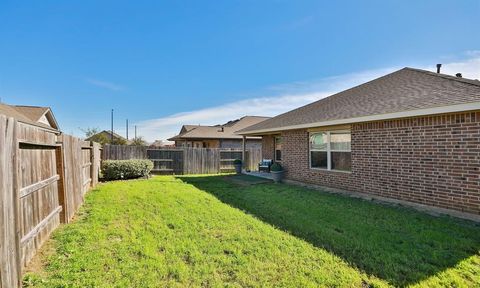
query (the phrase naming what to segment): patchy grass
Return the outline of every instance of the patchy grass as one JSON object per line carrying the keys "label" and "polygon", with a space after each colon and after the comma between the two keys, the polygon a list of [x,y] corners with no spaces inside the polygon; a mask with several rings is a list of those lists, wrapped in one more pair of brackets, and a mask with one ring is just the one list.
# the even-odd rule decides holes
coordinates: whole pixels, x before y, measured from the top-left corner
{"label": "patchy grass", "polygon": [[372,202],[285,184],[266,184],[243,187],[235,186],[229,181],[221,181],[217,175],[207,177],[181,177],[182,180],[213,195],[225,203],[238,208],[312,244],[316,247],[325,249],[339,256],[351,265],[369,274],[380,278],[395,286],[417,285],[421,286],[474,287],[480,283],[480,224],[447,217],[435,217],[407,208],[383,205]]}
{"label": "patchy grass", "polygon": [[406,209],[384,206],[356,199],[323,193],[293,186],[272,184],[240,185],[221,176],[174,177],[162,176],[146,180],[109,182],[89,193],[76,221],[57,230],[51,243],[55,252],[41,255],[44,268],[25,274],[24,283],[25,287],[166,287],[173,286],[310,287],[327,286],[356,287],[418,284],[422,286],[470,286],[480,282],[480,228],[471,223],[447,218],[436,218]]}

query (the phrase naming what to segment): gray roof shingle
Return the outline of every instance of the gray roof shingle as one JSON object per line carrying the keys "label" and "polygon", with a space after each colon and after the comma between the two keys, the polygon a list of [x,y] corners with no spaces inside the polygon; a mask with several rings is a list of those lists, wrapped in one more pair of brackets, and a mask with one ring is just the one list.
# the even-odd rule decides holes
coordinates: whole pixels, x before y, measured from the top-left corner
{"label": "gray roof shingle", "polygon": [[480,81],[455,77],[443,74],[439,74],[423,70],[410,68],[404,68],[397,71],[314,102],[238,131],[239,134],[247,134],[251,132],[282,130],[290,126],[304,125],[321,122],[407,111],[470,103],[480,101]]}

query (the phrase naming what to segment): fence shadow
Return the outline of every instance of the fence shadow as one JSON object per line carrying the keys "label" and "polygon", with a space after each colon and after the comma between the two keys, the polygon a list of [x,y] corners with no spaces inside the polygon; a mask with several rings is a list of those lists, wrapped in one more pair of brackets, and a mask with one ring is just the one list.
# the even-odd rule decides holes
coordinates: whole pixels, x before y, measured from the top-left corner
{"label": "fence shadow", "polygon": [[235,181],[227,181],[225,176],[178,176],[177,178],[210,194],[227,204],[240,209],[278,228],[307,241],[317,247],[322,248],[339,256],[347,262],[396,286],[404,286],[417,283],[456,265],[461,261],[479,253],[480,245],[480,224],[446,217],[436,217],[405,208],[382,205],[363,200],[325,193],[305,188],[283,184],[238,185]]}

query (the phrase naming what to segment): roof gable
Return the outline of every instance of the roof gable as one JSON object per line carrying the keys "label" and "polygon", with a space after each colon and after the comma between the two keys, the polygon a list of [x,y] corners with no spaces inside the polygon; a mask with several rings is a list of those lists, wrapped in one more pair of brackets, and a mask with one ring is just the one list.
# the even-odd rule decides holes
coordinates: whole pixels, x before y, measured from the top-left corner
{"label": "roof gable", "polygon": [[[112,132],[110,131],[104,130],[91,136],[85,139],[85,140],[89,141],[89,140],[94,138],[99,135],[103,135],[109,139],[112,135]],[[113,137],[116,139],[125,140],[126,142],[126,138],[114,132],[113,133]]]}
{"label": "roof gable", "polygon": [[[168,139],[168,140],[172,141],[186,139],[240,139],[243,137],[234,133],[239,130],[265,120],[270,118],[269,117],[255,116],[245,116],[239,119],[233,120],[221,125],[210,126],[192,125],[183,125],[180,134]],[[187,130],[183,128],[190,128],[190,130],[186,131]]]}
{"label": "roof gable", "polygon": [[306,127],[310,124],[316,124],[324,122],[332,123],[335,121],[341,124],[343,119],[350,119],[385,114],[455,105],[480,102],[480,81],[450,76],[412,68],[404,68],[397,71],[309,104],[277,116],[260,123],[239,131],[240,134],[256,133],[264,131],[279,131],[287,129],[295,129],[287,127]]}
{"label": "roof gable", "polygon": [[59,130],[58,124],[53,114],[53,113],[49,107],[28,106],[20,105],[9,105],[0,103],[0,113],[10,117],[12,117],[22,122],[46,128],[50,128],[55,130]]}

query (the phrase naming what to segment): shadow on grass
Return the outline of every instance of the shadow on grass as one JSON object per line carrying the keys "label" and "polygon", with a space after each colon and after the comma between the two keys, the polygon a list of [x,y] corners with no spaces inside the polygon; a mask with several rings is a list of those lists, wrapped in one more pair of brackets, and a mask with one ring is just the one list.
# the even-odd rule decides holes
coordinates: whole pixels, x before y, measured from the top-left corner
{"label": "shadow on grass", "polygon": [[479,253],[480,243],[480,225],[471,222],[445,217],[434,217],[406,208],[386,206],[363,200],[311,190],[306,188],[283,184],[238,185],[235,181],[228,181],[228,176],[180,176],[179,179],[213,195],[223,202],[247,212],[268,223],[307,241],[317,247],[323,248],[334,253],[365,272],[386,280],[397,287],[416,283],[454,266],[462,260]]}

